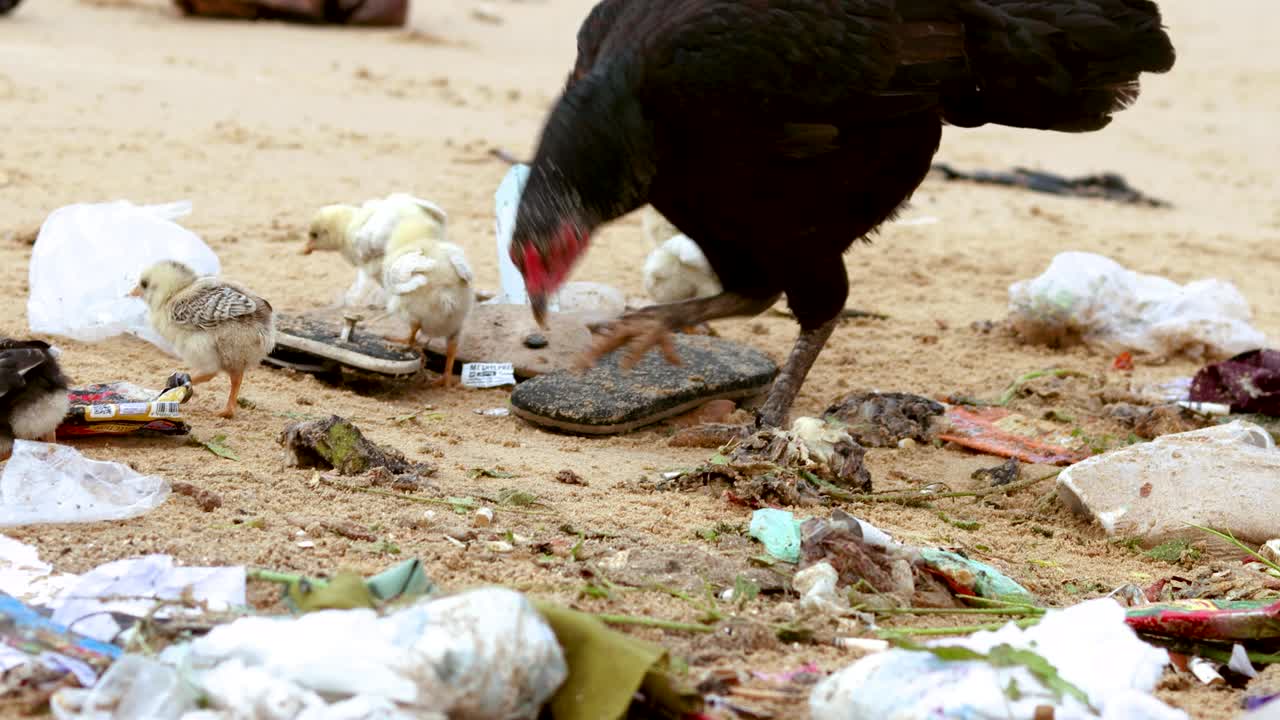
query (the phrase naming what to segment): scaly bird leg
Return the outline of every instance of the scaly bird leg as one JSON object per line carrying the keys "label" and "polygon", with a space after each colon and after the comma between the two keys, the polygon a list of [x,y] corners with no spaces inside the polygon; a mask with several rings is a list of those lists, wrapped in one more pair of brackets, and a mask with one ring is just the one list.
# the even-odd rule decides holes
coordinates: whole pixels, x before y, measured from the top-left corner
{"label": "scaly bird leg", "polygon": [[398,338],[386,335],[386,339],[392,342],[412,347],[414,345],[417,335],[421,328],[421,324],[415,320],[410,323],[410,330],[406,338]]}
{"label": "scaly bird leg", "polygon": [[217,416],[230,419],[234,416],[238,395],[243,377],[243,370],[236,372],[228,372],[231,384],[226,406]]}
{"label": "scaly bird leg", "polygon": [[756,425],[783,428],[788,419],[792,405],[809,371],[840,320],[836,317],[816,328],[801,331],[785,364],[776,377],[763,406],[757,415]]}
{"label": "scaly bird leg", "polygon": [[447,339],[445,364],[444,366],[443,375],[432,383],[433,386],[442,386],[446,388],[451,387],[454,383],[453,374],[452,370],[456,356],[458,345],[458,337],[455,335]]}
{"label": "scaly bird leg", "polygon": [[682,364],[672,345],[671,332],[677,328],[693,326],[706,321],[735,316],[753,316],[761,313],[776,302],[780,294],[765,298],[753,298],[730,292],[724,292],[715,296],[643,308],[627,314],[617,320],[595,328],[603,333],[579,362],[580,369],[592,366],[603,356],[623,346],[630,350],[620,365],[625,369],[631,368],[651,349],[658,346],[669,363]]}

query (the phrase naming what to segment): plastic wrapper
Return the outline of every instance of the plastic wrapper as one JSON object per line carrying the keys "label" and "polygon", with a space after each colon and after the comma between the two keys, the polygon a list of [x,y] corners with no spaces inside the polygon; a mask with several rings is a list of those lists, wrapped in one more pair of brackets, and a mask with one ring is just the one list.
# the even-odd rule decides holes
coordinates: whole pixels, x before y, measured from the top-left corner
{"label": "plastic wrapper", "polygon": [[73,388],[68,392],[71,403],[67,417],[57,430],[58,438],[103,435],[189,435],[190,427],[181,417],[181,405],[192,397],[193,391],[189,374],[175,373],[169,377],[164,390],[158,392],[124,381],[94,384],[81,388]]}
{"label": "plastic wrapper", "polygon": [[0,527],[44,523],[87,522],[128,519],[146,513],[163,502],[171,492],[168,482],[161,477],[139,474],[124,464],[85,458],[72,447],[21,440],[14,440],[13,453],[0,475]]}
{"label": "plastic wrapper", "polygon": [[941,440],[995,456],[1016,458],[1023,462],[1037,464],[1068,465],[1088,457],[1086,452],[1058,444],[1060,439],[1052,435],[1059,429],[1050,423],[1038,423],[1022,415],[997,407],[966,408],[959,406],[950,406],[945,413],[951,427],[938,436]]}
{"label": "plastic wrapper", "polygon": [[[218,627],[192,642],[168,647],[159,657],[169,671],[186,680],[207,702],[208,710],[196,710],[180,685],[166,684],[164,673],[149,664],[137,675],[154,689],[137,692],[123,676],[116,697],[148,697],[153,707],[178,709],[154,715],[161,718],[243,720],[379,720],[417,718],[465,720],[518,720],[534,718],[567,677],[568,668],[554,632],[522,594],[499,588],[485,588],[429,601],[425,599],[383,617],[369,609],[315,611],[297,618],[246,617]],[[65,720],[142,717],[124,712],[122,702],[104,715],[80,693],[61,691],[53,701],[68,711],[59,715]]]}
{"label": "plastic wrapper", "polygon": [[1193,379],[1190,391],[1190,400],[1195,402],[1218,403],[1228,404],[1232,412],[1243,413],[1256,413],[1280,418],[1280,351],[1267,349],[1246,352],[1221,362],[1208,365],[1200,370]]}
{"label": "plastic wrapper", "polygon": [[1172,638],[1221,642],[1272,640],[1280,639],[1280,601],[1270,600],[1227,601],[1223,600],[1195,599],[1147,605],[1129,609],[1127,613],[1127,624],[1139,633]]}
{"label": "plastic wrapper", "polygon": [[98,677],[122,653],[118,647],[86,637],[68,630],[66,626],[52,621],[8,594],[0,592],[0,672],[7,672],[21,664],[35,662],[60,671],[73,674],[81,685],[92,685]]}
{"label": "plastic wrapper", "polygon": [[64,206],[50,214],[39,230],[29,266],[27,313],[31,332],[63,336],[86,342],[95,342],[126,333],[140,337],[173,355],[175,350],[148,325],[144,301],[128,295],[147,266],[163,260],[181,261],[200,275],[215,275],[221,270],[217,255],[195,234],[172,221],[190,213],[191,202],[139,206],[123,199],[113,202]]}
{"label": "plastic wrapper", "polygon": [[1124,609],[1105,597],[1060,610],[1049,610],[1038,624],[1024,630],[1010,623],[998,630],[931,642],[926,647],[960,649],[955,655],[982,654],[982,659],[944,659],[929,651],[897,648],[867,656],[818,683],[809,696],[812,720],[930,720],[988,718],[1031,720],[1046,717],[1043,707],[1051,707],[1054,720],[1101,718],[1108,720],[1188,720],[1187,714],[1164,704],[1151,695],[1168,662],[1168,653],[1142,642],[1124,623]]}
{"label": "plastic wrapper", "polygon": [[1080,252],[1066,252],[1055,256],[1046,271],[1037,278],[1015,282],[1009,289],[1010,321],[1019,335],[1032,342],[1063,344],[1079,341],[1113,353],[1128,351],[1163,357],[1184,354],[1196,358],[1227,357],[1265,345],[1265,336],[1252,326],[1250,306],[1234,284],[1211,278],[1180,285],[1162,277],[1133,272],[1104,256]]}

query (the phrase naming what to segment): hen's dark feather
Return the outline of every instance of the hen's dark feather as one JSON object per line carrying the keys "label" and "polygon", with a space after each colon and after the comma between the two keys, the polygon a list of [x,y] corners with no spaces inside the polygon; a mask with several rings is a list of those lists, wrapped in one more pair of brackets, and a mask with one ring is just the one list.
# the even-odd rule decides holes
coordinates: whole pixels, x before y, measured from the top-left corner
{"label": "hen's dark feather", "polygon": [[[0,338],[0,456],[7,457],[11,449],[16,425],[22,428],[20,432],[36,432],[37,436],[53,432],[60,419],[57,414],[41,413],[40,408],[57,407],[48,403],[64,400],[70,381],[63,373],[49,345],[43,341]],[[20,415],[27,418],[22,424],[14,419]],[[36,415],[30,414],[34,408]],[[52,426],[42,426],[51,422]],[[40,418],[33,422],[32,417]]]}
{"label": "hen's dark feather", "polygon": [[987,123],[1075,133],[1099,129],[1136,97],[1140,73],[1167,71],[1175,61],[1156,6],[1147,0],[603,0],[590,13],[578,33],[578,60],[544,129],[517,225],[517,235],[540,245],[567,211],[600,225],[649,202],[699,245],[727,291],[760,299],[784,292],[802,327],[816,327],[839,313],[848,290],[840,254],[893,216],[925,178],[945,124],[973,127]]}
{"label": "hen's dark feather", "polygon": [[34,390],[66,389],[69,382],[61,370],[48,344],[38,340],[20,340],[0,338],[0,408],[7,410],[20,395],[21,391],[29,387]]}

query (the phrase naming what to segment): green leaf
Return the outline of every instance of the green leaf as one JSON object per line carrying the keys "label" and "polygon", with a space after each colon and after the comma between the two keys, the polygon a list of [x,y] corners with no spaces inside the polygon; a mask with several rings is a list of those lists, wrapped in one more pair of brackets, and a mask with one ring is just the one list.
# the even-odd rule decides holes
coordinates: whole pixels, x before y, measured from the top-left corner
{"label": "green leaf", "polygon": [[225,434],[218,434],[207,440],[202,440],[196,439],[196,441],[210,452],[220,457],[236,461],[240,460],[235,452],[225,444],[227,437]]}

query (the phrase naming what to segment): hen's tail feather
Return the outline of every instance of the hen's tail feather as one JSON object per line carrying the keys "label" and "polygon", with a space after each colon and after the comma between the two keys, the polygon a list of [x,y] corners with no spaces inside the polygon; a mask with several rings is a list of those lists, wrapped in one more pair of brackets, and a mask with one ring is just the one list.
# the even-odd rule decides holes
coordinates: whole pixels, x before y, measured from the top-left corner
{"label": "hen's tail feather", "polygon": [[956,85],[943,94],[943,117],[949,124],[971,127],[989,123],[1025,128],[1073,132],[1095,131],[1109,124],[1112,115],[1130,105],[1139,95],[1139,77],[1143,72],[1164,73],[1173,67],[1175,51],[1163,26],[1158,7],[1149,0],[956,0],[955,8],[964,24],[969,77],[965,85]]}

